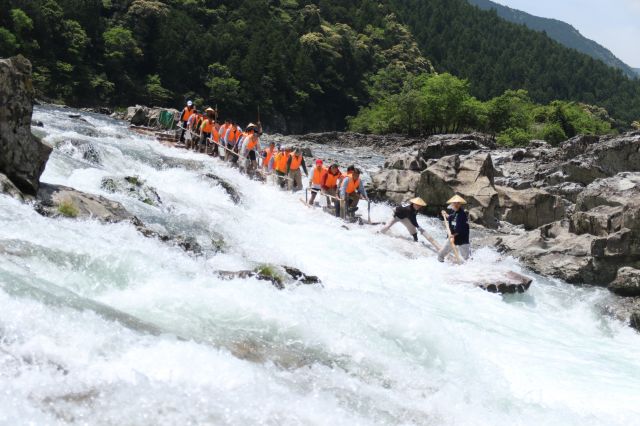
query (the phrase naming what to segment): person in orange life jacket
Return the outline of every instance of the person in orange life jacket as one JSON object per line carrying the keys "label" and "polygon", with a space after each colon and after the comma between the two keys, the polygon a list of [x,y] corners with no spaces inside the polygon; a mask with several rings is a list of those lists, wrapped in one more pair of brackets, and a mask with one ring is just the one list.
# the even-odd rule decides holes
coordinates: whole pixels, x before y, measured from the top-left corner
{"label": "person in orange life jacket", "polygon": [[268,148],[263,151],[262,156],[263,157],[262,168],[268,171],[272,170],[272,159],[277,152],[277,148],[276,147],[275,142],[271,142]]}
{"label": "person in orange life jacket", "polygon": [[182,123],[182,130],[179,142],[183,144],[185,140],[184,138],[185,130],[187,126],[188,119],[196,112],[192,101],[188,99],[186,107],[182,111],[179,122],[180,120]]}
{"label": "person in orange life jacket", "polygon": [[311,189],[311,196],[309,200],[309,204],[312,205],[314,204],[317,193],[322,189],[322,178],[327,170],[323,165],[323,161],[317,158],[315,167],[312,170],[310,175],[309,186]]}
{"label": "person in orange life jacket", "polygon": [[230,125],[226,133],[225,138],[228,148],[234,152],[229,156],[230,161],[236,163],[239,158],[239,148],[238,143],[242,133],[242,129],[236,124],[234,120],[230,120]]}
{"label": "person in orange life jacket", "polygon": [[289,190],[294,192],[299,190],[303,188],[301,175],[300,168],[304,170],[306,176],[309,176],[304,159],[301,152],[299,148],[296,147],[293,152],[289,157],[287,164],[287,174],[289,178]]}
{"label": "person in orange life jacket", "polygon": [[247,126],[247,133],[244,139],[243,146],[244,152],[248,159],[249,163],[247,170],[249,173],[253,173],[258,168],[257,153],[261,150],[258,134],[258,128],[255,124],[251,123]]}
{"label": "person in orange life jacket", "polygon": [[193,121],[192,126],[192,146],[195,152],[199,149],[200,133],[200,128],[204,119],[204,118],[203,114],[197,114],[197,118]]}
{"label": "person in orange life jacket", "polygon": [[[332,205],[330,196],[337,197],[337,191],[339,186],[339,182],[342,178],[342,174],[339,169],[338,165],[334,163],[324,173],[322,177],[321,186],[322,192],[326,194],[327,207]],[[339,207],[339,204],[336,200],[336,203]]]}
{"label": "person in orange life jacket", "polygon": [[[354,213],[358,209],[357,205],[361,197],[368,201],[368,197],[363,183],[360,177],[360,170],[355,167],[351,174],[346,176],[343,180],[340,189],[340,198],[345,201],[345,206],[347,213]],[[336,215],[339,216],[339,209],[336,209]]]}
{"label": "person in orange life jacket", "polygon": [[208,144],[207,139],[211,137],[215,120],[214,117],[214,110],[210,108],[205,109],[206,116],[202,123],[200,127],[200,152],[204,152]]}
{"label": "person in orange life jacket", "polygon": [[287,166],[291,151],[290,147],[282,147],[280,152],[275,156],[274,163],[274,168],[277,178],[278,184],[283,190],[286,183]]}
{"label": "person in orange life jacket", "polygon": [[[220,140],[220,136],[219,132],[220,126],[218,122],[214,120],[211,136],[211,140],[208,145],[210,149],[209,155],[216,157],[220,156],[220,153],[218,145]],[[214,116],[215,118],[215,113]]]}
{"label": "person in orange life jacket", "polygon": [[417,197],[410,200],[410,204],[406,206],[398,206],[395,210],[393,216],[381,230],[380,232],[384,234],[395,224],[398,222],[402,223],[412,236],[414,241],[418,241],[418,231],[422,231],[422,228],[418,224],[416,215],[422,208],[426,207],[426,202],[421,198]]}
{"label": "person in orange life jacket", "polygon": [[189,136],[187,140],[186,141],[186,147],[189,149],[196,143],[195,140],[196,139],[194,127],[195,125],[194,123],[197,121],[200,114],[194,109],[194,113],[192,114],[191,115],[187,121],[186,127],[189,131]]}

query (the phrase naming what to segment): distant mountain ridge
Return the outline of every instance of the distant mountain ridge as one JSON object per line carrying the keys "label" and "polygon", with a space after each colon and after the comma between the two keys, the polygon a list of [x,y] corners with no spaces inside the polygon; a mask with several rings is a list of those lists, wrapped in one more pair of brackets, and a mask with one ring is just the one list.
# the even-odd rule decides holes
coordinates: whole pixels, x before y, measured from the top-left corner
{"label": "distant mountain ridge", "polygon": [[500,17],[510,22],[523,25],[533,30],[542,32],[546,32],[549,37],[568,47],[602,61],[610,66],[621,70],[630,77],[635,78],[640,77],[640,68],[632,68],[614,55],[611,51],[596,42],[585,37],[575,28],[566,22],[554,19],[538,17],[525,12],[502,5],[489,0],[466,0],[471,4],[478,7],[483,10],[489,10],[494,9]]}

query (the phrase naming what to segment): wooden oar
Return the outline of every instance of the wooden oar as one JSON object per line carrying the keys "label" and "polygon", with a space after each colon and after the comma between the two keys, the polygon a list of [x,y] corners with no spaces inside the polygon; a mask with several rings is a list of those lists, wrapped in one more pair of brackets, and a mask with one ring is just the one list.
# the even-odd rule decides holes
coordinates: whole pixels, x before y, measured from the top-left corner
{"label": "wooden oar", "polygon": [[449,227],[448,218],[445,212],[441,212],[444,219],[444,225],[447,233],[454,252],[456,260],[458,264],[462,264],[462,260],[461,259],[457,248],[454,243],[454,238],[451,233],[451,231]]}
{"label": "wooden oar", "polygon": [[439,252],[441,249],[441,248],[434,238],[433,238],[426,233],[426,231],[422,230],[421,233],[424,238],[428,240],[431,245]]}

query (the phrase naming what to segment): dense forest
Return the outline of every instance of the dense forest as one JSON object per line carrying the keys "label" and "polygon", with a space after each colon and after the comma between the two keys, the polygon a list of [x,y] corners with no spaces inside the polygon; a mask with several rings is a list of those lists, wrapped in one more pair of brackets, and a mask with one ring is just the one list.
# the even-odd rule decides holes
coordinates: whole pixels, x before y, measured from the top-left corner
{"label": "dense forest", "polygon": [[525,89],[531,102],[548,103],[557,99],[600,105],[622,121],[614,124],[619,127],[640,117],[640,84],[601,63],[560,45],[543,35],[504,21],[491,12],[480,11],[463,0],[356,0],[349,2],[333,0],[0,0],[0,57],[23,53],[34,65],[34,84],[42,98],[75,106],[123,106],[140,103],[179,107],[189,97],[199,105],[217,105],[224,116],[231,115],[242,120],[255,119],[259,108],[264,122],[276,129],[293,132],[344,128],[346,116],[352,116],[384,94],[401,93],[406,82],[445,72],[466,79],[471,96],[480,103],[505,94],[507,90]]}
{"label": "dense forest", "polygon": [[348,118],[350,130],[367,133],[400,133],[412,135],[426,135],[478,130],[495,135],[498,143],[504,146],[525,146],[533,139],[543,139],[554,145],[579,134],[597,135],[615,132],[612,127],[613,121],[605,109],[585,104],[567,101],[554,101],[547,105],[535,104],[525,90],[509,90],[489,101],[483,102],[472,96],[469,82],[446,73],[417,75],[395,71],[391,73],[385,69],[376,74],[372,79],[370,90],[373,98],[369,105],[361,108],[356,116]]}
{"label": "dense forest", "polygon": [[535,16],[528,13],[505,6],[490,0],[466,0],[471,4],[476,6],[484,10],[490,10],[495,9],[498,15],[502,18],[510,22],[524,25],[529,28],[540,32],[544,32],[551,38],[565,46],[586,54],[594,58],[602,61],[612,67],[620,69],[628,76],[634,78],[638,78],[640,73],[615,56],[611,51],[596,42],[585,37],[575,28],[567,23],[556,19],[552,19]]}

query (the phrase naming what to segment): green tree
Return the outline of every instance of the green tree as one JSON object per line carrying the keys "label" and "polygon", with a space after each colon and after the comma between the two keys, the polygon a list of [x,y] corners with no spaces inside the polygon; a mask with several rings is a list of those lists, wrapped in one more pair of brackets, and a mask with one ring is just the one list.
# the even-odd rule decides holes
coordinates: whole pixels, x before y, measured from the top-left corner
{"label": "green tree", "polygon": [[11,31],[4,27],[0,27],[0,57],[5,57],[9,56],[14,55],[17,50],[19,46],[17,39]]}

